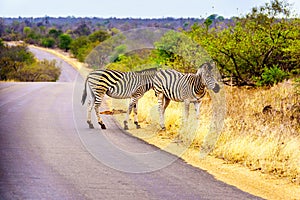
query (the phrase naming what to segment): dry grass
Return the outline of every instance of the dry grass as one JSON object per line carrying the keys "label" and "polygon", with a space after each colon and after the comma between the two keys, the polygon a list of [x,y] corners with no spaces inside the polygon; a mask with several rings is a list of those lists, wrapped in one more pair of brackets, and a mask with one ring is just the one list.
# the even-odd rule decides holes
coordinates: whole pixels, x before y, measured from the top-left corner
{"label": "dry grass", "polygon": [[[290,82],[286,82],[268,89],[258,89],[236,88],[225,87],[226,95],[227,111],[223,130],[214,150],[210,155],[225,160],[226,163],[238,163],[251,169],[266,174],[270,174],[280,178],[284,178],[300,186],[300,105],[299,96],[295,95],[293,86]],[[166,123],[167,131],[160,131],[158,120],[158,111],[157,100],[152,90],[139,101],[139,120],[143,128],[142,131],[136,130],[131,122],[129,127],[131,133],[151,143],[155,143],[162,147],[170,148],[170,143],[174,143],[179,148],[178,143],[188,148],[199,150],[205,136],[208,132],[211,115],[211,101],[208,95],[204,97],[201,109],[201,116],[200,123],[196,120],[193,114],[193,105],[191,105],[191,115],[186,125],[182,125],[183,107],[182,103],[171,102],[166,111]],[[109,102],[112,107],[117,108],[127,109],[128,99],[123,101],[111,99]],[[116,117],[120,122],[124,120],[125,114]],[[165,138],[172,142],[166,143]],[[180,155],[184,150],[178,150]]]}

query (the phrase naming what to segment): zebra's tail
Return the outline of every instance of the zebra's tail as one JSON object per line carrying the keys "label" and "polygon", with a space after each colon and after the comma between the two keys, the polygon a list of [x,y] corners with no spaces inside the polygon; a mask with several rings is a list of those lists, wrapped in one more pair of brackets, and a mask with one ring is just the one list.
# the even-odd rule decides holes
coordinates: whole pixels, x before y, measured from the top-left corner
{"label": "zebra's tail", "polygon": [[86,84],[87,86],[88,77],[87,77],[84,84],[84,88],[82,96],[82,100],[81,101],[82,105],[84,105],[87,95]]}

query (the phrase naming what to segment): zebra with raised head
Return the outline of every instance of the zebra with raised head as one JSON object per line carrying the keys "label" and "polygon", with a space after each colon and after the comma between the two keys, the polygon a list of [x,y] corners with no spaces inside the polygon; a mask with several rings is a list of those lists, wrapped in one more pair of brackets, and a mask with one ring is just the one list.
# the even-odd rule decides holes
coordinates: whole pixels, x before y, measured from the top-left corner
{"label": "zebra with raised head", "polygon": [[94,127],[91,121],[91,112],[94,106],[98,122],[102,129],[107,129],[101,118],[99,110],[103,98],[105,94],[113,98],[119,99],[123,99],[130,98],[130,100],[126,118],[124,122],[124,129],[127,130],[128,128],[128,124],[129,116],[134,108],[134,123],[138,129],[140,126],[138,123],[137,111],[138,107],[138,101],[144,94],[144,93],[153,88],[153,79],[158,69],[155,68],[154,68],[133,72],[124,72],[113,70],[96,70],[92,72],[87,76],[82,97],[82,105],[84,104],[87,96],[87,91],[86,86],[88,85],[90,89],[91,97],[91,101],[89,101],[87,112],[87,122],[90,128],[94,128]]}
{"label": "zebra with raised head", "polygon": [[196,74],[189,73],[185,74],[172,69],[163,70],[159,70],[156,74],[154,80],[154,88],[155,94],[158,98],[159,111],[160,117],[160,125],[163,130],[165,130],[165,126],[164,121],[165,121],[164,116],[165,111],[169,104],[171,100],[179,102],[184,102],[185,106],[185,119],[187,119],[189,114],[189,107],[190,103],[194,103],[196,110],[197,119],[199,118],[201,99],[206,93],[205,87],[212,90],[216,93],[218,93],[220,89],[220,86],[213,76],[212,71],[214,63],[205,63],[198,69]]}

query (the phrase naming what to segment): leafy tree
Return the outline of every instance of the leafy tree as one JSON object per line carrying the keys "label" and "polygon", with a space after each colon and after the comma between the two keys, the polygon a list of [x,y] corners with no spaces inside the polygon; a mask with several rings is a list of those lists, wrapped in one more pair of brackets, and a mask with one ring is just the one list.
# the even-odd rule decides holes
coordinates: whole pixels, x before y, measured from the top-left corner
{"label": "leafy tree", "polygon": [[70,35],[66,34],[61,34],[59,37],[59,46],[60,48],[66,50],[64,51],[68,51],[70,49],[70,45],[72,41],[72,39]]}
{"label": "leafy tree", "polygon": [[26,46],[10,46],[12,47],[7,46],[3,46],[1,47],[0,56],[0,80],[2,80],[15,79],[15,75],[18,74],[21,69],[25,66],[34,63],[34,58],[33,54],[27,51]]}
{"label": "leafy tree", "polygon": [[177,70],[184,72],[193,72],[197,70],[199,66],[205,62],[210,60],[208,55],[200,46],[189,37],[182,33],[174,31],[168,31],[161,39],[161,40],[155,43],[155,47],[157,50],[158,55],[155,59],[157,60],[157,64],[167,65]]}
{"label": "leafy tree", "polygon": [[51,37],[47,37],[49,38],[43,38],[41,42],[42,46],[49,48],[53,48],[55,44],[55,39]]}
{"label": "leafy tree", "polygon": [[89,35],[88,37],[91,42],[102,42],[110,37],[110,35],[108,34],[109,33],[103,30],[99,30],[97,31],[96,31]]}
{"label": "leafy tree", "polygon": [[28,36],[31,32],[31,28],[27,26],[25,28],[24,26],[23,32],[25,35],[25,37],[29,37]]}
{"label": "leafy tree", "polygon": [[64,33],[60,30],[54,29],[56,28],[52,28],[48,31],[48,35],[56,39],[62,34]]}
{"label": "leafy tree", "polygon": [[81,48],[85,48],[89,43],[91,41],[89,41],[87,36],[83,36],[79,37],[73,40],[72,41],[70,45],[70,49],[72,53],[73,53],[75,57],[77,57],[79,53],[79,49]]}
{"label": "leafy tree", "polygon": [[[225,24],[222,20],[213,28],[207,30],[207,27],[199,25],[194,25],[191,31],[186,33],[190,36],[209,52],[211,56],[219,65],[220,70],[226,83],[232,83],[238,85],[256,85],[257,80],[263,84],[270,84],[266,81],[266,74],[274,73],[289,72],[299,68],[299,50],[297,51],[300,47],[298,42],[300,37],[299,24],[299,19],[289,19],[289,7],[283,1],[275,0],[270,3],[258,8],[253,8],[252,12],[244,17],[235,19],[234,23],[229,23]],[[272,79],[279,78],[273,82],[281,81],[280,76],[272,76]]]}

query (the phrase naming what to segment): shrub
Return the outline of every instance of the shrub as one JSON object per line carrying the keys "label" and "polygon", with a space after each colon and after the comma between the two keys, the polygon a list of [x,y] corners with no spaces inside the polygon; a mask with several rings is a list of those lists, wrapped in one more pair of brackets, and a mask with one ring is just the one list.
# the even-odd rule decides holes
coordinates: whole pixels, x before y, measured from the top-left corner
{"label": "shrub", "polygon": [[58,80],[59,76],[60,76],[61,70],[60,68],[56,66],[56,64],[55,60],[52,61],[44,60],[33,64],[23,67],[19,72],[16,78],[21,81],[31,82],[42,81],[54,81]]}
{"label": "shrub", "polygon": [[55,45],[55,39],[54,39],[50,37],[51,38],[43,38],[41,42],[42,46],[49,48],[53,48]]}
{"label": "shrub", "polygon": [[257,80],[256,84],[259,86],[271,86],[277,83],[282,81],[286,78],[288,77],[288,73],[287,73],[282,70],[276,65],[275,65],[271,68],[269,68],[265,67],[260,80]]}

